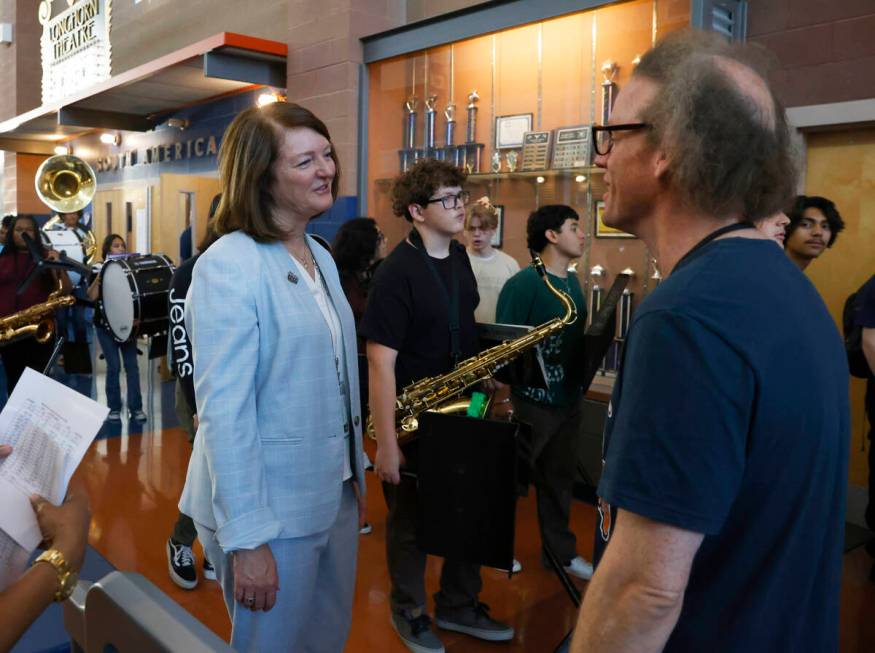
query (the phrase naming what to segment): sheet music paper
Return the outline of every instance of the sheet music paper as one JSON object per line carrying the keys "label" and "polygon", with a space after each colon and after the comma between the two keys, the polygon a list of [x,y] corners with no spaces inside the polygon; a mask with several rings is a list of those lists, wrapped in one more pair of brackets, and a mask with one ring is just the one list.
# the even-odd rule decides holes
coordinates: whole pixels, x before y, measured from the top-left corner
{"label": "sheet music paper", "polygon": [[17,543],[17,542],[0,529],[0,591],[4,590],[7,586],[20,577],[26,568],[29,557],[28,551]]}
{"label": "sheet music paper", "polygon": [[[108,414],[108,408],[29,368],[24,372],[0,415],[0,443],[13,445],[13,453],[0,463],[0,527],[25,553],[25,560],[43,539],[29,498],[31,494],[39,494],[58,506],[64,499],[68,484],[75,470]],[[9,567],[9,560],[18,560],[20,552],[0,538],[0,582]]]}

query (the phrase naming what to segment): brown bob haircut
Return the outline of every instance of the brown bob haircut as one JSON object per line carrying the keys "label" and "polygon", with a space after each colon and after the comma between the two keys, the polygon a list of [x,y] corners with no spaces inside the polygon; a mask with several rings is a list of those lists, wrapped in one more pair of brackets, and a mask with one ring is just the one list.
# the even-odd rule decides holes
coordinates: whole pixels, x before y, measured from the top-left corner
{"label": "brown bob haircut", "polygon": [[[309,110],[294,103],[278,102],[260,107],[252,107],[239,114],[226,130],[219,152],[219,165],[222,193],[213,224],[216,234],[223,235],[239,229],[261,243],[284,239],[288,235],[273,219],[274,202],[269,190],[272,182],[271,167],[277,158],[281,135],[286,129],[309,128],[330,141],[330,135],[324,123]],[[337,197],[340,175],[340,165],[333,147],[330,153],[337,169],[331,187],[333,199]]]}

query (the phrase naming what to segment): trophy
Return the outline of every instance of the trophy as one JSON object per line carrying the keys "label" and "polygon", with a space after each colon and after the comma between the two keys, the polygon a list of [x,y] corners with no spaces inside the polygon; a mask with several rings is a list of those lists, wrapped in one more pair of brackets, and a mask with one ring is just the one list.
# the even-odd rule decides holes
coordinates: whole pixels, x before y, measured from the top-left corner
{"label": "trophy", "polygon": [[407,112],[406,117],[406,123],[404,147],[410,149],[415,148],[416,115],[416,111],[418,103],[416,96],[412,95],[405,101],[405,107]]}
{"label": "trophy", "polygon": [[592,267],[590,274],[592,281],[590,297],[589,322],[591,324],[594,317],[601,309],[602,303],[604,296],[604,289],[600,286],[600,282],[606,275],[606,271],[604,267],[600,265],[596,265]]}
{"label": "trophy", "polygon": [[469,103],[467,106],[467,128],[466,143],[474,143],[476,135],[476,117],[478,109],[476,103],[479,99],[479,95],[475,89],[468,96]]}
{"label": "trophy", "polygon": [[438,150],[439,154],[439,158],[447,160],[457,167],[462,167],[463,163],[464,146],[455,146],[454,141],[456,122],[455,116],[456,108],[455,104],[451,103],[446,106],[444,112],[445,122],[445,147]]}
{"label": "trophy", "polygon": [[654,289],[661,283],[662,278],[661,273],[659,269],[657,260],[653,257],[651,260],[654,270],[654,271],[651,277],[650,277],[653,282]]}
{"label": "trophy", "polygon": [[485,144],[475,142],[476,134],[476,119],[478,108],[476,104],[479,99],[479,96],[475,89],[468,95],[467,116],[467,125],[466,142],[464,146],[464,156],[463,163],[464,167],[469,174],[476,173],[480,171],[482,152]]}
{"label": "trophy", "polygon": [[415,95],[411,95],[405,102],[406,113],[403,138],[403,148],[399,150],[400,166],[401,172],[407,171],[417,157],[414,147],[415,139],[416,117],[417,100]]}
{"label": "trophy", "polygon": [[491,171],[494,173],[500,173],[502,165],[501,162],[501,153],[497,151],[492,154],[491,161]]}
{"label": "trophy", "polygon": [[613,104],[616,93],[617,87],[614,80],[619,68],[615,62],[611,60],[607,60],[602,64],[601,71],[605,79],[601,82],[602,90],[602,125],[607,124]]}
{"label": "trophy", "polygon": [[425,101],[426,109],[425,143],[426,152],[431,152],[435,146],[435,123],[436,115],[435,104],[437,99],[437,95],[429,95]]}
{"label": "trophy", "polygon": [[506,155],[506,160],[509,173],[510,172],[516,172],[519,159],[519,154],[514,150],[510,150]]}
{"label": "trophy", "polygon": [[451,103],[447,105],[444,111],[444,115],[446,120],[445,143],[447,147],[454,146],[454,137],[456,121],[455,118],[456,105]]}

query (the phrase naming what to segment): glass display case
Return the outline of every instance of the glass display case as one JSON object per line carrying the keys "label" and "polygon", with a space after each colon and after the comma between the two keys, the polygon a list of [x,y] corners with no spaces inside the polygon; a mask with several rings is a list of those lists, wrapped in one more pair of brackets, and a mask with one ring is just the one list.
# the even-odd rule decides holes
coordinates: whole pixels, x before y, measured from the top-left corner
{"label": "glass display case", "polygon": [[501,31],[368,64],[367,150],[368,214],[376,218],[393,245],[403,238],[410,225],[392,215],[390,192],[393,178],[422,156],[451,160],[469,171],[467,186],[474,200],[485,195],[500,209],[499,246],[524,266],[530,261],[526,245],[525,224],[529,213],[541,205],[559,203],[572,206],[579,213],[586,235],[584,254],[575,267],[590,303],[600,288],[606,291],[620,272],[631,271],[627,302],[630,309],[658,283],[652,258],[641,240],[600,225],[598,210],[604,188],[602,170],[592,166],[589,126],[604,123],[613,99],[628,81],[638,58],[664,33],[690,25],[689,0],[632,0]]}

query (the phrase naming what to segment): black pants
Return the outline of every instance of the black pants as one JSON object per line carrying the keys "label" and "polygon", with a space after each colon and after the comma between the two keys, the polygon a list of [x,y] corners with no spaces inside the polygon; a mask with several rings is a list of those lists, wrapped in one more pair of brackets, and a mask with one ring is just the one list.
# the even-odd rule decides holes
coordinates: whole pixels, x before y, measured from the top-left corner
{"label": "black pants", "polygon": [[[189,442],[193,442],[195,435],[193,420],[194,410],[189,406],[181,387],[181,382],[177,379],[175,386],[175,411],[181,426],[187,432]],[[175,543],[191,547],[197,536],[194,524],[190,517],[180,512],[173,528],[171,537]]]}
{"label": "black pants", "polygon": [[581,401],[569,407],[550,406],[513,396],[516,418],[532,426],[532,479],[537,491],[537,511],[542,542],[546,542],[560,561],[567,565],[576,555],[576,537],[569,527],[573,487],[579,456]]}
{"label": "black pants", "polygon": [[34,338],[26,338],[3,346],[0,351],[7,380],[7,389],[10,395],[26,367],[30,367],[36,371],[42,373],[52,354],[54,344],[52,340],[45,344],[38,344]]}
{"label": "black pants", "polygon": [[[416,480],[403,475],[398,486],[383,482],[383,491],[388,506],[386,547],[391,586],[390,604],[393,611],[398,612],[403,610],[415,613],[426,610],[426,599],[424,577],[427,556],[416,544],[416,527],[418,508],[418,493]],[[433,596],[437,610],[457,608],[475,604],[482,586],[479,565],[445,558],[440,579],[440,591]]]}

